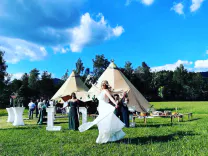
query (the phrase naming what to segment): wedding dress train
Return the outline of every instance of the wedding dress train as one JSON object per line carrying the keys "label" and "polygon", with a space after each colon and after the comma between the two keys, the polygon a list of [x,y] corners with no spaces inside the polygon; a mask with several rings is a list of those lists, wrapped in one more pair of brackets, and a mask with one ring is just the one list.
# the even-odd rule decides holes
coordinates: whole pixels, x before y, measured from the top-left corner
{"label": "wedding dress train", "polygon": [[108,103],[109,101],[109,100],[105,95],[104,91],[102,91],[98,98],[99,102],[98,110],[99,114],[97,118],[92,122],[88,122],[84,124],[83,124],[79,127],[79,131],[82,132],[87,130],[93,126],[93,125],[97,125],[98,126],[99,134],[97,140],[96,138],[96,143],[103,143],[120,140],[121,139],[125,136],[125,134],[122,130],[122,129],[125,125],[114,113],[115,107]]}

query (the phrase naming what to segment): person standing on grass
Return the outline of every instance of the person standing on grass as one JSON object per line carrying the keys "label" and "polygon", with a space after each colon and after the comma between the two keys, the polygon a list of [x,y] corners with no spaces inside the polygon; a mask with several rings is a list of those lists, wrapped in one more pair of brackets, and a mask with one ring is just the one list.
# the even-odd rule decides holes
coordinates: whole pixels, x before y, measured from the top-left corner
{"label": "person standing on grass", "polygon": [[45,99],[40,105],[39,118],[37,124],[41,125],[43,123],[44,117],[45,116],[47,115],[46,108],[47,108]]}
{"label": "person standing on grass", "polygon": [[39,99],[37,99],[35,103],[36,107],[35,109],[36,111],[36,118],[38,118],[39,111],[38,108]]}
{"label": "person standing on grass", "polygon": [[15,106],[13,104],[14,102],[12,97],[10,95],[10,107],[11,107]]}
{"label": "person standing on grass", "polygon": [[41,98],[38,104],[38,105],[39,117],[40,115],[40,111],[42,107],[44,104],[42,99]]}
{"label": "person standing on grass", "polygon": [[63,109],[67,107],[67,106],[70,107],[69,114],[69,130],[78,130],[79,124],[78,114],[79,110],[78,111],[79,107],[79,104],[78,106],[79,102],[77,98],[76,99],[76,94],[74,93],[71,94],[72,99],[67,103],[69,104],[61,109]]}
{"label": "person standing on grass", "polygon": [[114,98],[117,104],[117,107],[115,108],[115,112],[114,112],[117,117],[120,118],[121,121],[123,121],[123,118],[121,110],[121,102],[119,98],[119,96],[120,95],[116,94],[115,93]]}
{"label": "person standing on grass", "polygon": [[[100,143],[98,144],[104,143],[117,141],[121,139],[125,136],[125,134],[122,130],[122,129],[125,125],[114,113],[116,106],[117,108],[117,104],[116,102],[113,98],[110,93],[110,87],[107,80],[103,80],[101,84],[101,91],[99,96],[98,97],[99,103],[98,110],[99,114],[97,118],[94,121],[85,123],[80,126],[79,129],[80,132],[83,132],[87,130],[93,126],[96,125],[98,126],[99,134],[96,140],[96,143]],[[115,106],[115,107],[110,104],[109,101],[110,100]]]}
{"label": "person standing on grass", "polygon": [[127,105],[129,102],[128,96],[126,92],[123,94],[123,96],[121,102],[122,103],[121,107],[121,111],[123,118],[123,122],[125,123],[125,127],[129,127],[129,113]]}
{"label": "person standing on grass", "polygon": [[31,102],[28,104],[29,108],[29,119],[33,119],[33,111],[35,110],[35,106],[36,107],[34,102],[33,101],[32,99]]}

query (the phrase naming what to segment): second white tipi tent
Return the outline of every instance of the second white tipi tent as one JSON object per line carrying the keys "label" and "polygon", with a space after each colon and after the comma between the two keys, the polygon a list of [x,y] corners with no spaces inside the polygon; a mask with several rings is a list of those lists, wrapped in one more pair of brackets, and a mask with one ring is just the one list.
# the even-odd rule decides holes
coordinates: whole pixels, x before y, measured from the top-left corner
{"label": "second white tipi tent", "polygon": [[114,92],[121,91],[121,90],[126,91],[128,91],[129,104],[128,105],[135,108],[137,112],[147,112],[148,110],[151,106],[147,100],[145,98],[133,85],[117,67],[114,63],[115,62],[111,62],[107,69],[104,72],[100,77],[97,82],[97,84],[93,85],[89,91],[88,92],[92,95],[93,93],[96,97],[99,93],[99,89],[101,88],[101,84],[103,80],[107,80],[109,84],[112,88]]}
{"label": "second white tipi tent", "polygon": [[65,96],[67,96],[71,95],[71,93],[75,92],[77,96],[77,98],[81,99],[83,97],[81,96],[86,97],[87,91],[89,90],[88,88],[83,82],[78,75],[77,76],[73,70],[71,74],[69,77],[61,87],[52,98],[52,100],[57,100]]}

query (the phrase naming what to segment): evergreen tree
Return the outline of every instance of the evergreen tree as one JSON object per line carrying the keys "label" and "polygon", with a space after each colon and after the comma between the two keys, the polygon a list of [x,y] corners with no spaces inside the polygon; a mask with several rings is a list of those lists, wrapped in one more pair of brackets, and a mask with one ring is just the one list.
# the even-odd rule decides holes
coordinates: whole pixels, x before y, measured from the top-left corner
{"label": "evergreen tree", "polygon": [[8,66],[7,67],[6,62],[3,57],[4,56],[4,52],[2,51],[0,51],[0,94],[2,92],[5,86],[5,77],[9,74],[7,74],[6,70]]}
{"label": "evergreen tree", "polygon": [[189,88],[187,81],[188,79],[188,72],[184,67],[182,64],[180,66],[176,68],[173,74],[174,91],[175,93],[174,95],[176,100],[186,100],[187,96],[186,98],[186,92]]}
{"label": "evergreen tree", "polygon": [[38,87],[39,75],[40,75],[39,70],[37,70],[36,68],[32,70],[31,69],[28,81],[28,84],[29,88],[33,90],[33,91],[37,91]]}
{"label": "evergreen tree", "polygon": [[65,82],[68,78],[69,77],[69,73],[68,69],[67,69],[66,73],[63,75],[61,79]]}
{"label": "evergreen tree", "polygon": [[11,82],[10,86],[10,90],[11,88],[12,92],[15,92],[16,93],[22,85],[22,81],[17,79],[15,79]]}
{"label": "evergreen tree", "polygon": [[152,92],[151,88],[150,85],[151,87],[152,78],[152,74],[150,70],[150,67],[144,62],[142,62],[142,66],[140,66],[135,70],[135,74],[137,81],[135,84],[139,91],[142,92],[147,99],[150,100],[152,96],[151,97]]}
{"label": "evergreen tree", "polygon": [[55,88],[54,85],[53,80],[50,72],[49,74],[47,71],[44,71],[41,76],[41,80],[39,82],[39,88],[40,96],[46,98],[51,98],[51,97],[54,93]]}
{"label": "evergreen tree", "polygon": [[4,52],[2,51],[0,51],[0,108],[5,108],[8,104],[9,106],[10,93],[11,93],[7,85],[7,81],[8,82],[6,78],[8,76],[8,72],[7,74],[6,70],[8,66],[7,67],[6,62],[3,57],[4,57]]}
{"label": "evergreen tree", "polygon": [[84,68],[82,60],[79,58],[76,63],[76,68],[75,73],[78,75],[82,74],[85,68]]}
{"label": "evergreen tree", "polygon": [[106,69],[109,65],[110,63],[108,60],[108,58],[107,60],[103,54],[101,55],[96,55],[94,60],[93,58],[93,74],[94,82],[96,82],[101,75]]}
{"label": "evergreen tree", "polygon": [[125,76],[132,82],[134,71],[133,66],[132,68],[132,63],[128,61],[125,63],[125,64],[124,68],[120,69]]}
{"label": "evergreen tree", "polygon": [[16,100],[16,106],[20,107],[24,107],[22,106],[27,107],[27,104],[29,100],[28,99],[27,94],[27,90],[26,86],[22,85],[17,92],[17,96],[15,102]]}

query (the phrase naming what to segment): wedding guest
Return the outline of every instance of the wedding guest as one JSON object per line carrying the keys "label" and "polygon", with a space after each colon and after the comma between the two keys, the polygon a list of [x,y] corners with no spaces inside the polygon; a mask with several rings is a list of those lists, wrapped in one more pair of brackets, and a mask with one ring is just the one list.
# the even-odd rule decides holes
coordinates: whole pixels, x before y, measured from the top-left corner
{"label": "wedding guest", "polygon": [[121,110],[121,102],[118,94],[116,94],[115,93],[114,98],[117,104],[117,107],[115,108],[115,112],[114,112],[117,117],[120,118],[121,121],[123,121],[123,116]]}
{"label": "wedding guest", "polygon": [[44,115],[45,117],[47,113],[46,112],[46,108],[47,108],[45,99],[43,103],[42,101],[39,106],[40,106],[39,109],[39,118],[37,123],[40,125],[43,123],[44,117]]}
{"label": "wedding guest", "polygon": [[67,114],[67,108],[66,107],[68,106],[68,102],[67,101],[63,103],[62,115],[65,114]]}
{"label": "wedding guest", "polygon": [[[69,101],[67,106],[70,107],[69,114],[69,129],[72,130],[78,130],[79,124],[78,113],[79,105],[78,107],[79,102],[77,98],[76,99],[76,94],[74,93],[71,94],[72,99]],[[65,108],[64,106],[63,109]]]}
{"label": "wedding guest", "polygon": [[122,114],[123,118],[123,122],[125,123],[125,127],[129,127],[129,113],[127,105],[129,102],[128,96],[126,92],[123,94],[123,96],[121,102],[122,102],[121,109]]}
{"label": "wedding guest", "polygon": [[34,111],[36,106],[35,105],[32,99],[31,102],[28,104],[29,108],[29,119],[33,119],[33,111]]}
{"label": "wedding guest", "polygon": [[10,107],[11,107],[15,106],[13,105],[14,103],[13,99],[10,95]]}
{"label": "wedding guest", "polygon": [[37,99],[35,103],[36,107],[35,106],[36,114],[36,118],[38,118],[39,111],[38,108],[39,99]]}
{"label": "wedding guest", "polygon": [[38,109],[40,115],[40,111],[42,107],[44,104],[42,99],[41,98],[38,104]]}

